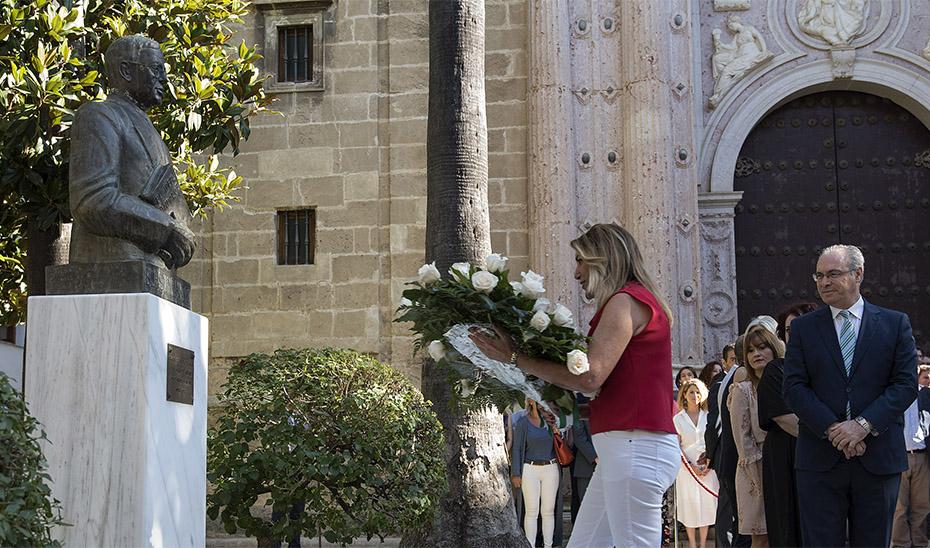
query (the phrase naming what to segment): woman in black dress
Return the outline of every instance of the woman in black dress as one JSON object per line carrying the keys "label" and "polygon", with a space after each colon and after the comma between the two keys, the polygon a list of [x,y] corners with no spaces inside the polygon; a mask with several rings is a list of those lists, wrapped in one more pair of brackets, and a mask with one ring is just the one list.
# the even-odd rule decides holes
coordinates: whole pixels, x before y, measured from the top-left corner
{"label": "woman in black dress", "polygon": [[[766,366],[758,387],[758,409],[760,426],[767,431],[763,449],[762,467],[763,471],[763,494],[769,543],[771,547],[795,547],[801,545],[794,464],[796,439],[798,432],[798,418],[787,406],[782,396],[784,358],[777,358]],[[778,334],[786,343],[790,333],[790,324],[795,318],[816,308],[813,303],[800,303],[789,308],[778,317]]]}

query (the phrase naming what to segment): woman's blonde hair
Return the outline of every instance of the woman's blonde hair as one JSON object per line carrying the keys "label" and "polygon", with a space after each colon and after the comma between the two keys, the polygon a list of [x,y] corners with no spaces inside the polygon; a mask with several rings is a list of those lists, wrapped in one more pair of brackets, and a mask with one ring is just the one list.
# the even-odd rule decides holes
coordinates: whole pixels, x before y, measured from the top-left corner
{"label": "woman's blonde hair", "polygon": [[707,404],[708,390],[704,382],[697,378],[693,378],[684,382],[679,389],[677,400],[677,402],[679,409],[686,410],[686,397],[688,390],[692,387],[696,387],[699,392],[699,407],[704,410],[707,410]]}
{"label": "woman's blonde hair", "polygon": [[570,243],[580,260],[588,265],[588,279],[585,291],[586,297],[595,301],[598,308],[602,307],[612,295],[630,281],[637,281],[652,293],[661,306],[671,324],[673,320],[671,310],[647,271],[645,267],[643,257],[635,240],[629,232],[615,223],[594,225],[581,236]]}
{"label": "woman's blonde hair", "polygon": [[758,386],[761,379],[752,367],[748,359],[750,346],[758,347],[763,346],[771,349],[775,358],[783,358],[785,354],[785,347],[783,342],[771,331],[761,325],[755,325],[748,329],[745,335],[743,347],[742,365],[744,365],[746,370],[747,376],[754,386]]}

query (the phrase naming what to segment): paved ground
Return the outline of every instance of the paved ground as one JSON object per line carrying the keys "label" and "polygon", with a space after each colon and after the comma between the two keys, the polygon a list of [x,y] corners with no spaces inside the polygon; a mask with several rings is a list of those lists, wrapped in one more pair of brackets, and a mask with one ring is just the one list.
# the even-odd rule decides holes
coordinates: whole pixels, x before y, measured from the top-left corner
{"label": "paved ground", "polygon": [[[256,539],[244,537],[227,537],[207,537],[206,542],[206,548],[256,548]],[[399,546],[400,538],[390,538],[386,539],[385,543],[380,543],[376,537],[370,541],[363,539],[357,540],[351,544],[352,547],[369,548],[395,548]],[[328,543],[324,540],[321,540],[315,539],[302,539],[302,548],[336,548],[340,545]]]}

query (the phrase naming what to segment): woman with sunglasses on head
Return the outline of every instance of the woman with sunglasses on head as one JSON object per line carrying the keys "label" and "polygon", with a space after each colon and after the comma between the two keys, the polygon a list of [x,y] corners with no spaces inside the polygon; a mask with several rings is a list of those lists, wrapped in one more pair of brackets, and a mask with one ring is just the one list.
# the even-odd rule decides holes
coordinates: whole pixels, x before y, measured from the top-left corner
{"label": "woman with sunglasses on head", "polygon": [[599,394],[590,403],[590,430],[599,461],[581,506],[568,547],[657,546],[661,543],[661,506],[663,493],[673,484],[680,462],[677,434],[672,420],[671,351],[671,313],[648,273],[638,246],[630,233],[616,224],[597,224],[570,244],[576,252],[576,277],[587,297],[597,302],[598,310],[590,323],[588,356],[590,371],[575,376],[562,364],[522,355],[506,334],[499,330],[497,338],[474,333],[471,337],[486,355],[499,361],[511,363],[528,373],[552,383],[578,392]]}

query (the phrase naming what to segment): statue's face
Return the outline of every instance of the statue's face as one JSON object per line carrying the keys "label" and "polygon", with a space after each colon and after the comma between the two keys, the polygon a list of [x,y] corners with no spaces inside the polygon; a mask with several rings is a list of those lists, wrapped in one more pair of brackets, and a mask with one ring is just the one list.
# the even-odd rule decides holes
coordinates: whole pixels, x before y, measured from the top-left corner
{"label": "statue's face", "polygon": [[129,75],[126,85],[126,89],[143,110],[153,107],[161,103],[167,81],[164,57],[159,49],[153,48],[143,48],[137,61],[126,63],[124,75]]}

